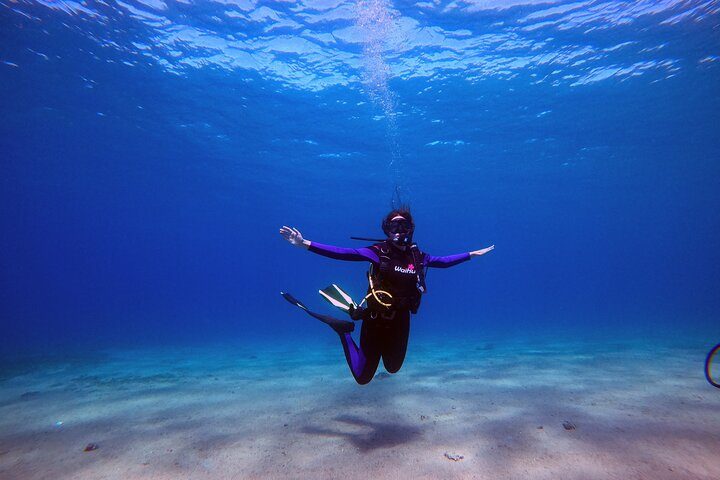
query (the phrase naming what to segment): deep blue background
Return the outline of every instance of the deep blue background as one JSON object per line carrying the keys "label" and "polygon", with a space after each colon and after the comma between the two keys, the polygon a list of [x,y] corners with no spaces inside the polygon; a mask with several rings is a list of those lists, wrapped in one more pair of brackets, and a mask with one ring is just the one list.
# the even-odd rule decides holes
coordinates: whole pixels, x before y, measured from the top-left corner
{"label": "deep blue background", "polygon": [[[288,246],[276,232],[281,224],[297,226],[310,240],[346,246],[363,245],[347,239],[352,235],[380,236],[379,221],[389,208],[396,174],[402,197],[412,204],[420,247],[436,256],[496,245],[494,253],[450,270],[429,271],[429,293],[413,326],[417,335],[435,336],[470,331],[485,335],[508,334],[708,335],[710,344],[720,337],[720,165],[719,66],[691,64],[671,78],[656,82],[644,77],[572,87],[535,86],[529,76],[471,82],[453,77],[422,97],[423,80],[391,80],[399,112],[395,128],[373,117],[382,113],[359,88],[332,87],[315,93],[289,88],[245,71],[194,70],[176,76],[151,63],[133,67],[105,61],[115,55],[92,44],[76,32],[49,21],[46,33],[3,8],[2,56],[20,67],[0,63],[0,319],[3,331],[0,346],[6,353],[59,347],[238,339],[287,339],[323,335],[325,330],[284,303],[277,292],[287,289],[316,308],[327,309],[315,290],[336,281],[358,295],[364,290],[364,264],[340,264]],[[711,28],[681,31],[673,46],[679,56],[712,42]],[[389,167],[393,142],[401,156]],[[465,144],[427,145],[437,140],[453,142],[462,138]],[[27,49],[51,53],[47,61]],[[413,108],[426,112],[421,119],[412,115]]]}

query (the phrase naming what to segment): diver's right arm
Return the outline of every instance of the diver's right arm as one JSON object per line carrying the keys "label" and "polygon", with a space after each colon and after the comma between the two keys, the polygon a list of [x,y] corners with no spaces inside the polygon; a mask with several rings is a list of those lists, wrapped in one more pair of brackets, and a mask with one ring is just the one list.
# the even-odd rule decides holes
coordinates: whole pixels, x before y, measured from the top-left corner
{"label": "diver's right arm", "polygon": [[376,253],[370,248],[364,248],[356,249],[339,247],[312,242],[303,238],[301,233],[296,228],[284,226],[280,229],[280,234],[292,245],[307,249],[314,253],[327,257],[340,260],[353,261],[369,261],[378,263],[379,259]]}
{"label": "diver's right arm", "polygon": [[295,246],[301,247],[307,249],[310,247],[311,242],[303,238],[302,234],[295,228],[286,226],[280,227],[280,233],[286,241]]}

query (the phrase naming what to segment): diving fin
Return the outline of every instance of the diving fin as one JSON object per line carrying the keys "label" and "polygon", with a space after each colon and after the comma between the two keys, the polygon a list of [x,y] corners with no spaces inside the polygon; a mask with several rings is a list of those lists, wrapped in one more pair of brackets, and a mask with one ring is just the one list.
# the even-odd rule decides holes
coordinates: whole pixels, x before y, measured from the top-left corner
{"label": "diving fin", "polygon": [[341,335],[352,332],[354,329],[354,323],[352,322],[340,320],[330,316],[316,313],[309,310],[305,305],[290,294],[285,292],[280,292],[283,297],[290,303],[306,311],[310,315],[328,325],[337,333]]}
{"label": "diving fin", "polygon": [[305,305],[290,294],[285,292],[280,292],[281,295],[290,303],[294,305],[307,311],[309,311],[307,307]]}
{"label": "diving fin", "polygon": [[320,295],[332,305],[346,312],[352,311],[358,307],[351,297],[335,284],[333,284],[323,289],[319,290]]}

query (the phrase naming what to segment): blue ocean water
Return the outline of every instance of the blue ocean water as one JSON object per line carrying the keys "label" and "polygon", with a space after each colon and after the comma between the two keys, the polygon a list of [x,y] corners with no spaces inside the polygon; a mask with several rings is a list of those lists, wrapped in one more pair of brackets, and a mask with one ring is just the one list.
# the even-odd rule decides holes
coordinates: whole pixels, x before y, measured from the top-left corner
{"label": "blue ocean water", "polygon": [[420,248],[437,256],[497,245],[492,253],[451,269],[429,271],[428,293],[413,324],[413,337],[584,336],[706,338],[709,346],[720,340],[720,131],[720,1],[592,1],[481,0],[409,2],[328,0],[299,2],[242,0],[0,1],[0,291],[1,351],[10,355],[66,348],[221,341],[299,342],[331,333],[284,302],[277,292],[284,290],[329,313],[316,291],[335,281],[356,295],[364,293],[366,265],[329,260],[288,246],[277,233],[281,225],[294,225],[310,240],[344,246],[363,246],[349,236],[381,236],[380,222],[396,193],[412,206]]}

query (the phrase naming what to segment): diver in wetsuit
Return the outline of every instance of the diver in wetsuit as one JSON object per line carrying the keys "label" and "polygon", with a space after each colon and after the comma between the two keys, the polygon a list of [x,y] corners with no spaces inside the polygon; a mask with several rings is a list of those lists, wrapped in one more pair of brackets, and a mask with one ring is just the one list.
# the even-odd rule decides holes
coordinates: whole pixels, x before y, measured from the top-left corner
{"label": "diver in wetsuit", "polygon": [[344,296],[348,301],[345,306],[336,304],[347,312],[354,321],[362,320],[359,348],[352,338],[354,323],[310,311],[307,307],[288,293],[282,293],[284,298],[330,326],[340,337],[348,364],[355,379],[359,384],[366,384],[371,381],[382,357],[384,368],[391,374],[400,370],[406,354],[411,314],[417,313],[425,288],[425,272],[428,267],[446,268],[485,254],[494,249],[494,245],[483,249],[449,256],[437,257],[422,253],[412,241],[414,225],[409,209],[402,208],[391,211],[382,222],[382,228],[388,239],[365,248],[344,248],[321,244],[304,239],[297,229],[285,226],[280,229],[280,234],[291,244],[329,258],[352,261],[369,261],[371,265],[368,275],[368,294],[358,307],[335,285],[340,301]]}

